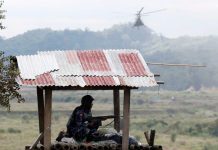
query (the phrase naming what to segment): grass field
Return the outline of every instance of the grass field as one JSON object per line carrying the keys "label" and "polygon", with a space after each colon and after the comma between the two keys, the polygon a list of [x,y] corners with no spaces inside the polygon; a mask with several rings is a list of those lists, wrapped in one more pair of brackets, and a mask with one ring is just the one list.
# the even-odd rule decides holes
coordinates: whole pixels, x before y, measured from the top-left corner
{"label": "grass field", "polygon": [[[145,143],[143,132],[152,129],[156,129],[156,136],[155,143],[163,146],[164,150],[218,150],[218,91],[207,91],[195,92],[191,91],[177,92],[161,91],[159,96],[157,92],[132,90],[131,97],[130,134],[134,136],[143,143]],[[23,150],[26,145],[30,145],[35,140],[38,135],[38,127],[37,104],[34,90],[25,89],[21,91],[26,99],[26,103],[19,103],[13,102],[11,108],[11,113],[1,108],[0,119],[1,120],[0,127],[0,150]],[[54,104],[53,102],[52,127],[52,140],[54,140],[60,130],[65,130],[65,126],[69,116],[74,108],[80,103],[80,98],[88,92],[60,92],[54,92],[53,96]],[[93,108],[93,115],[100,115],[107,114],[109,115],[113,113],[112,95],[112,91],[93,91],[88,93],[92,95],[96,98]],[[121,110],[122,108],[123,93],[121,91]],[[109,120],[103,123],[103,126],[111,121]]]}

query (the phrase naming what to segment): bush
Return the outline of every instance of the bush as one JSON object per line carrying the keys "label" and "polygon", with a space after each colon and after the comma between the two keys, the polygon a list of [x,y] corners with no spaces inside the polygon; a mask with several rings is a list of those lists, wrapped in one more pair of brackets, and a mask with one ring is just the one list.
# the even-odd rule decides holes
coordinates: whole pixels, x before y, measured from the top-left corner
{"label": "bush", "polygon": [[188,130],[188,133],[192,136],[196,136],[200,134],[201,133],[197,133],[199,132],[195,129],[197,128],[192,128],[191,126]]}
{"label": "bush", "polygon": [[72,102],[74,99],[71,97],[66,97],[68,98],[64,99],[64,102]]}
{"label": "bush", "polygon": [[8,133],[21,133],[21,130],[12,128],[8,128]]}
{"label": "bush", "polygon": [[58,114],[54,114],[53,118],[55,121],[59,121],[60,117],[60,116],[59,112]]}
{"label": "bush", "polygon": [[32,118],[30,116],[25,114],[25,115],[22,116],[22,123],[29,123],[29,120]]}
{"label": "bush", "polygon": [[140,140],[141,137],[138,135],[135,136],[135,137],[137,141],[141,141]]}
{"label": "bush", "polygon": [[137,102],[138,105],[143,105],[145,103],[144,100],[140,99],[138,99]]}
{"label": "bush", "polygon": [[218,137],[218,120],[217,118],[214,122],[214,123],[209,129],[210,134],[214,136]]}
{"label": "bush", "polygon": [[176,133],[172,133],[174,134],[171,134],[171,142],[175,143],[174,142],[176,141],[176,137],[177,137]]}
{"label": "bush", "polygon": [[163,127],[164,126],[168,126],[168,125],[165,121],[161,120],[151,119],[153,120],[149,120],[145,123],[148,128],[151,128],[156,126],[159,125]]}
{"label": "bush", "polygon": [[217,150],[218,145],[214,145],[209,144],[205,145],[204,144],[203,150]]}
{"label": "bush", "polygon": [[108,98],[104,98],[100,101],[103,103],[108,103],[110,100]]}
{"label": "bush", "polygon": [[4,129],[0,129],[0,133],[5,133],[5,130]]}

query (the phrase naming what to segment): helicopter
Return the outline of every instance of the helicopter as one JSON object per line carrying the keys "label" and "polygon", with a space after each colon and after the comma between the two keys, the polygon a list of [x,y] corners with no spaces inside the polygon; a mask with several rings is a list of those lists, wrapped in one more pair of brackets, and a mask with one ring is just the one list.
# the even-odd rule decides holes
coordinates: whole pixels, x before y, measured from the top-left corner
{"label": "helicopter", "polygon": [[143,6],[135,15],[136,15],[136,19],[134,23],[133,27],[137,27],[144,26],[144,24],[141,18],[143,16],[145,16],[151,13],[154,13],[166,10],[167,9],[161,9],[153,11],[142,13],[142,12],[144,8]]}

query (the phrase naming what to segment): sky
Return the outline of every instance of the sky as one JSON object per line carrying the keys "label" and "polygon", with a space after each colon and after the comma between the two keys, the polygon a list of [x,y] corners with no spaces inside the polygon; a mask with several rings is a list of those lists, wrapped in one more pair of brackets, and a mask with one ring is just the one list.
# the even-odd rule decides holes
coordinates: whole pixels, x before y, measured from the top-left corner
{"label": "sky", "polygon": [[101,31],[111,27],[116,24],[122,24],[134,21],[136,17],[135,14],[144,6],[143,13],[161,9],[165,9],[167,10],[151,14],[142,17],[143,22],[156,33],[171,38],[175,38],[181,36],[199,36],[218,35],[218,0],[103,0],[31,0],[4,0],[3,8],[8,12],[5,13],[6,19],[2,21],[6,28],[5,30],[0,30],[0,37],[9,38],[33,29],[44,28],[50,28],[54,30],[61,30],[68,29],[72,30],[77,29],[88,29],[94,31]]}

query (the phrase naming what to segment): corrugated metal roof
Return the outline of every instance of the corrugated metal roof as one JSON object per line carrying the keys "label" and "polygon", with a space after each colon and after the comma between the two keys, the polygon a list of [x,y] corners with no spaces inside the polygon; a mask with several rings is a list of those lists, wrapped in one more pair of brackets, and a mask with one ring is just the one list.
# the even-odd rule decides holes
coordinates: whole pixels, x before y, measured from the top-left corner
{"label": "corrugated metal roof", "polygon": [[21,74],[19,75],[24,79],[35,79],[36,76],[44,73],[49,72],[56,70],[60,69],[59,68],[57,64],[56,59],[54,55],[28,55],[24,56],[17,56],[18,66]]}
{"label": "corrugated metal roof", "polygon": [[148,67],[143,58],[138,50],[123,50],[77,50],[59,51],[48,51],[40,52],[36,55],[17,56],[18,64],[20,71],[20,78],[17,79],[18,83],[22,85],[39,86],[82,86],[80,87],[89,86],[130,86],[135,87],[148,86],[152,86],[157,85],[153,75],[150,71]]}
{"label": "corrugated metal roof", "polygon": [[156,82],[154,78],[152,77],[121,77],[101,76],[83,76],[85,77],[79,76],[57,76],[55,77],[48,73],[46,73],[39,76],[37,76],[35,80],[24,79],[18,78],[17,81],[20,85],[37,86],[82,86],[80,87],[89,86],[123,86],[138,87],[142,87],[147,86],[147,87],[156,85]]}

